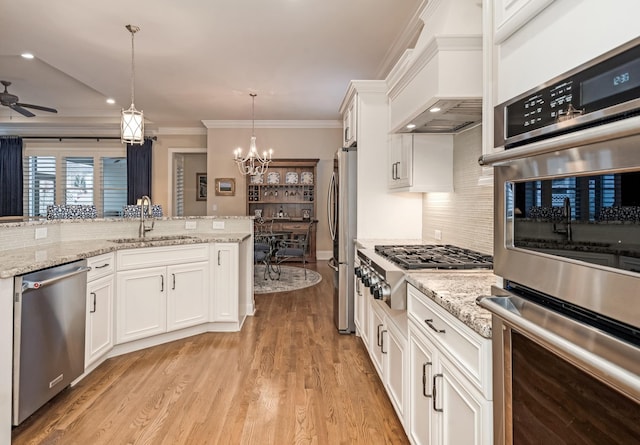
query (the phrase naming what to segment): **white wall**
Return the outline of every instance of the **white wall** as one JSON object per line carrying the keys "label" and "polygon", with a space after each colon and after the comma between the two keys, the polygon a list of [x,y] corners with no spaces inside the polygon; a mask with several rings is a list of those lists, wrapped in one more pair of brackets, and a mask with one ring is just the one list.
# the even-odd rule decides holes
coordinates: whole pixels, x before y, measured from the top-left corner
{"label": "white wall", "polygon": [[[255,132],[259,152],[273,147],[275,158],[320,158],[317,168],[316,193],[317,199],[316,206],[318,223],[317,228],[316,247],[317,251],[332,251],[332,244],[328,229],[326,213],[326,202],[329,180],[333,170],[333,162],[334,154],[342,144],[342,128],[259,128],[259,122],[255,122],[258,127]],[[207,211],[208,215],[246,215],[246,178],[240,174],[233,160],[233,150],[241,146],[246,154],[251,136],[251,127],[246,128],[208,128],[207,172],[209,188],[208,192]],[[236,196],[215,196],[214,181],[216,177],[236,178]],[[212,210],[215,204],[217,210]]]}
{"label": "white wall", "polygon": [[[482,127],[478,126],[454,136],[454,193],[423,193],[423,228],[422,239],[431,242],[445,244],[451,244],[489,254],[493,254],[493,184],[477,185],[482,171],[477,161],[482,151]],[[442,240],[436,240],[434,236],[435,230],[441,230]]]}

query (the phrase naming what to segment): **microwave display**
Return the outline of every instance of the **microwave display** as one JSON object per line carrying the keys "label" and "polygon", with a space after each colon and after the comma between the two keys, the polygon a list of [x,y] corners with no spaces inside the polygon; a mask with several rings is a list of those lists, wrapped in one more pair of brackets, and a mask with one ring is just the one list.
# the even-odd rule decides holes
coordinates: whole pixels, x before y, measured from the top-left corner
{"label": "microwave display", "polygon": [[640,188],[640,171],[615,173],[586,176],[570,176],[548,179],[505,183],[506,193],[507,219],[512,221],[513,233],[511,244],[515,247],[628,271],[640,272],[640,196],[637,192]]}

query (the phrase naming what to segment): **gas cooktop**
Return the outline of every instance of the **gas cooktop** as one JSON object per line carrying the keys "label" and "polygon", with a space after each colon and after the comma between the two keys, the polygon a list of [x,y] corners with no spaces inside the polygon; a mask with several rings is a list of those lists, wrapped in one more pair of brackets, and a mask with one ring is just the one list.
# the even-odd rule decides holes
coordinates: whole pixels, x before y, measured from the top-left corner
{"label": "gas cooktop", "polygon": [[450,245],[379,245],[375,247],[375,252],[401,267],[407,269],[473,269],[478,268],[489,269],[493,269],[493,257],[470,250]]}

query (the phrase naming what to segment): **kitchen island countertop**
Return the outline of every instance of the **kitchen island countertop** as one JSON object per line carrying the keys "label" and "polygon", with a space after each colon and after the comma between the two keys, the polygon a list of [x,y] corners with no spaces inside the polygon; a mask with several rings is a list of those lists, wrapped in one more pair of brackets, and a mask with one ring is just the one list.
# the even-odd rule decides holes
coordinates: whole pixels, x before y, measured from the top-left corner
{"label": "kitchen island countertop", "polygon": [[57,242],[3,251],[0,260],[0,278],[8,278],[34,271],[118,250],[135,248],[222,242],[239,243],[252,235],[247,233],[196,233],[184,238],[163,240],[158,237],[143,241],[127,242],[115,242],[108,239],[80,240]]}

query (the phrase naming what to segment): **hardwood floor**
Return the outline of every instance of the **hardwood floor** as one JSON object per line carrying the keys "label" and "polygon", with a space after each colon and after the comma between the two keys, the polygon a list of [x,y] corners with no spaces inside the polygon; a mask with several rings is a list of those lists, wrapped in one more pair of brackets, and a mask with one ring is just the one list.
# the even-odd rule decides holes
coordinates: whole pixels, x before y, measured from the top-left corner
{"label": "hardwood floor", "polygon": [[332,272],[324,261],[310,266],[322,273],[323,281],[316,286],[293,292],[256,295],[256,316],[249,317],[240,333],[208,333],[109,359],[76,386],[62,393],[12,432],[12,444],[111,444],[395,444],[407,444],[408,440],[360,339],[353,335],[339,335],[333,324],[332,299]]}

